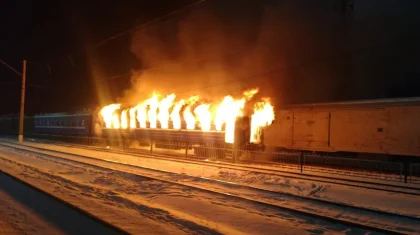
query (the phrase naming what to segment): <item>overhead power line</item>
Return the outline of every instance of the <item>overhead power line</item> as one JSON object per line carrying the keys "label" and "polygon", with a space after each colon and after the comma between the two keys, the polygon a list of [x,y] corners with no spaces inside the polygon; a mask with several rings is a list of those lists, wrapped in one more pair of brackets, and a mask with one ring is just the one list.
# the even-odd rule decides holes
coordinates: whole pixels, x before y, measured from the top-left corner
{"label": "overhead power line", "polygon": [[[73,54],[97,48],[107,43],[108,42],[120,37],[126,34],[131,33],[138,32],[147,28],[148,26],[153,24],[173,15],[177,14],[177,13],[195,6],[207,1],[208,0],[199,0],[192,3],[179,8],[170,12],[166,14],[148,21],[137,26],[132,27],[126,30],[116,34],[103,39],[100,41],[92,44],[84,48],[79,50],[72,53],[72,52],[67,53],[61,56],[57,56],[54,58],[65,57],[69,60],[73,67],[74,67],[74,59],[71,54]],[[46,61],[28,61],[31,63],[41,62],[44,63],[49,63]]]}
{"label": "overhead power line", "polygon": [[97,43],[93,46],[98,46],[102,45],[111,40],[115,39],[128,33],[140,31],[144,29],[148,26],[165,18],[173,15],[177,13],[190,8],[203,2],[208,1],[206,0],[199,0],[197,1],[192,3],[188,5],[184,6],[162,16],[153,19],[144,23],[139,26],[136,26],[124,31],[117,34],[109,37]]}
{"label": "overhead power line", "polygon": [[20,76],[21,76],[23,75],[11,66],[2,60],[0,58],[0,62],[6,66],[8,68]]}

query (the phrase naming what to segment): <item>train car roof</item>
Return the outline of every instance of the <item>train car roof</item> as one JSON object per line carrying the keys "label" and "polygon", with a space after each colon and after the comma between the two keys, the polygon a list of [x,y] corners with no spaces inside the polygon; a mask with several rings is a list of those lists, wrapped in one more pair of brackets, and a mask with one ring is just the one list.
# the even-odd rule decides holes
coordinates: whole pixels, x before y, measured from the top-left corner
{"label": "train car roof", "polygon": [[382,99],[360,100],[348,101],[336,102],[320,103],[300,104],[288,105],[282,107],[288,109],[299,108],[344,108],[367,107],[377,107],[400,106],[420,106],[420,97],[411,97],[409,98],[404,98]]}
{"label": "train car roof", "polygon": [[65,117],[80,116],[84,116],[91,115],[91,113],[89,112],[80,112],[78,113],[53,113],[39,114],[35,115],[34,114],[35,118],[46,117]]}

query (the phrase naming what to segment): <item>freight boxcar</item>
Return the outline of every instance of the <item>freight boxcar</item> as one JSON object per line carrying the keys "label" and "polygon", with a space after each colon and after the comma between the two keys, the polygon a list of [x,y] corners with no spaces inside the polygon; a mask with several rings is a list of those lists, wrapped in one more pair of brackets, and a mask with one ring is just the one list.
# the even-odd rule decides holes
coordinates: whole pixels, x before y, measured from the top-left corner
{"label": "freight boxcar", "polygon": [[406,99],[391,99],[330,103],[298,105],[284,107],[277,113],[275,122],[264,130],[264,143],[267,147],[309,151],[365,153],[387,155],[420,156],[420,98],[408,98]]}

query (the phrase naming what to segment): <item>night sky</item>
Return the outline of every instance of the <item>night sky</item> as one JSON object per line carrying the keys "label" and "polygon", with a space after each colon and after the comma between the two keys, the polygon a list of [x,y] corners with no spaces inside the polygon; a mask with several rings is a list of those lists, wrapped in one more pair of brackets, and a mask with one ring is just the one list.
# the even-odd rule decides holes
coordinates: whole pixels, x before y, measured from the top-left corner
{"label": "night sky", "polygon": [[[363,99],[420,96],[419,81],[419,28],[420,18],[416,11],[420,5],[418,1],[376,0],[355,1],[355,8],[352,16],[344,20],[339,9],[339,0],[312,1],[308,0],[290,1],[233,1],[209,0],[159,21],[138,32],[133,31],[103,43],[98,42],[194,2],[190,0],[145,1],[52,1],[6,0],[2,2],[0,13],[0,58],[21,71],[21,59],[28,59],[26,113],[57,112],[75,111],[115,101],[130,102],[149,93],[154,89],[161,92],[197,93],[211,99],[223,93],[237,93],[248,87],[259,86],[265,95],[271,96],[277,104],[324,102]],[[0,64],[0,113],[19,112],[20,78],[4,66]]]}

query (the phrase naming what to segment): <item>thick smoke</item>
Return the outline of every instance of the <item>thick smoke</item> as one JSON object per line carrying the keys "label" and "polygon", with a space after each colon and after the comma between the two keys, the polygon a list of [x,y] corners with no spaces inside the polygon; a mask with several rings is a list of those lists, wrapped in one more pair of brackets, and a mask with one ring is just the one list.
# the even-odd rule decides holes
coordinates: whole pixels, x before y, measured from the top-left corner
{"label": "thick smoke", "polygon": [[[400,68],[388,66],[389,60],[383,55],[387,51],[382,48],[376,49],[378,45],[389,42],[401,34],[397,26],[391,29],[387,22],[378,20],[365,22],[362,14],[356,15],[350,26],[344,25],[340,19],[340,12],[335,11],[330,1],[283,1],[275,6],[264,6],[253,1],[234,5],[239,7],[230,7],[221,0],[221,7],[204,7],[192,11],[185,16],[157,24],[133,35],[131,49],[140,62],[140,69],[133,72],[132,88],[125,93],[124,102],[134,104],[148,97],[155,91],[161,94],[175,93],[181,99],[195,94],[207,99],[218,99],[225,95],[238,95],[244,90],[255,87],[260,87],[260,96],[270,96],[277,105],[295,103],[317,102],[354,99],[378,98],[384,88],[378,88],[386,76],[393,76]],[[362,8],[357,11],[368,15],[376,13],[370,8]],[[380,31],[371,29],[386,27],[390,35],[382,35]]]}
{"label": "thick smoke", "polygon": [[196,95],[209,100],[219,99],[226,95],[239,95],[246,89],[257,87],[261,87],[261,95],[270,95],[270,82],[263,82],[265,78],[258,75],[270,66],[274,66],[272,62],[268,65],[270,50],[268,45],[276,43],[276,36],[258,32],[260,26],[256,24],[255,19],[244,21],[237,19],[226,19],[221,16],[217,16],[209,10],[195,10],[183,19],[160,24],[137,33],[133,36],[131,49],[141,63],[142,69],[133,72],[132,82],[134,87],[125,93],[124,101],[132,104],[148,98],[155,91],[161,94],[175,93],[180,98]]}

